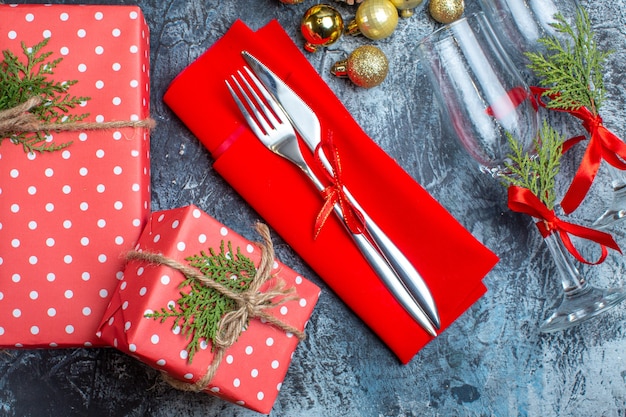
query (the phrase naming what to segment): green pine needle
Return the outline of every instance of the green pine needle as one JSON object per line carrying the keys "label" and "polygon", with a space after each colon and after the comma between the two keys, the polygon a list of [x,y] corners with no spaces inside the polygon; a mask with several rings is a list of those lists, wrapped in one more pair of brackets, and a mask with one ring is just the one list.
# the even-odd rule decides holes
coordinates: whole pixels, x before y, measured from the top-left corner
{"label": "green pine needle", "polygon": [[588,14],[581,6],[576,15],[575,28],[568,24],[561,14],[554,15],[556,22],[551,25],[572,42],[560,41],[555,37],[546,37],[538,40],[545,46],[546,53],[526,53],[530,61],[529,67],[542,80],[540,84],[549,89],[543,96],[552,96],[547,105],[548,108],[568,110],[574,110],[584,106],[596,116],[606,94],[603,79],[603,73],[604,65],[611,51],[605,52],[599,50],[594,38],[594,34]]}
{"label": "green pine needle", "polygon": [[[237,308],[236,302],[228,298],[217,291],[204,285],[193,277],[188,277],[178,288],[186,288],[188,292],[180,291],[180,297],[176,302],[160,309],[161,310],[144,316],[158,320],[162,323],[171,318],[174,319],[173,328],[179,327],[182,333],[190,340],[187,346],[188,357],[190,364],[197,352],[202,340],[214,342],[218,329],[218,323],[225,314]],[[225,244],[222,240],[220,247],[220,252],[216,253],[213,248],[209,248],[209,254],[204,252],[187,258],[191,266],[197,269],[207,277],[233,290],[242,292],[248,289],[256,273],[256,268],[254,264],[249,258],[242,254],[240,249],[233,255],[232,245],[230,241],[225,252]]]}
{"label": "green pine needle", "polygon": [[559,172],[564,138],[544,120],[539,140],[535,140],[536,153],[530,154],[524,151],[520,142],[509,136],[509,141],[512,151],[508,156],[511,162],[504,164],[511,174],[501,177],[508,185],[515,185],[529,190],[543,202],[550,210],[554,209],[556,197],[556,177]]}
{"label": "green pine needle", "polygon": [[[42,123],[69,123],[83,120],[88,114],[73,115],[68,113],[90,97],[72,97],[68,91],[71,86],[76,84],[77,80],[57,82],[50,79],[62,58],[50,59],[52,52],[44,50],[50,38],[46,38],[34,46],[29,48],[22,42],[22,51],[25,61],[9,50],[2,51],[3,59],[0,63],[0,110],[10,109],[25,102],[32,97],[38,96],[43,99],[43,103],[30,110]],[[0,143],[5,139],[17,145],[22,145],[25,152],[38,152],[55,151],[69,146],[71,142],[60,143],[46,142],[49,132],[16,132],[7,138],[1,138]]]}

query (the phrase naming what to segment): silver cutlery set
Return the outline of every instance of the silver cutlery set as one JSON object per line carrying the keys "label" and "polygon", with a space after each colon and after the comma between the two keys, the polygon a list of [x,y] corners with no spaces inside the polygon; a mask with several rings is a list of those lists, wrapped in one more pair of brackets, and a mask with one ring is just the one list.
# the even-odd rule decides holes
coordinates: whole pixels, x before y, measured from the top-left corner
{"label": "silver cutlery set", "polygon": [[[333,171],[330,163],[319,146],[322,140],[322,135],[319,119],[306,103],[283,81],[255,57],[243,50],[242,55],[248,66],[226,81],[226,85],[250,128],[256,136],[268,149],[296,165],[311,181],[320,192],[326,188],[304,159],[296,131],[310,152],[317,153],[328,173],[333,176]],[[440,319],[437,307],[429,288],[419,273],[411,263],[359,204],[344,185],[342,192],[359,213],[363,223],[362,233],[353,232],[347,225],[342,209],[337,202],[333,208],[336,215],[342,220],[347,232],[366,260],[398,302],[407,312],[428,334],[435,337],[440,326]]]}

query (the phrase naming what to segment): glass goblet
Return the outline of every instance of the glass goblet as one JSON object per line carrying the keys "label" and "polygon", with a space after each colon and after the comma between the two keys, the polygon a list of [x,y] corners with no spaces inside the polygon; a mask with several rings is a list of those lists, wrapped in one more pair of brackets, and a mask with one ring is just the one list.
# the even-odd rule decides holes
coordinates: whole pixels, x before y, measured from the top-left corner
{"label": "glass goblet", "polygon": [[508,135],[522,142],[525,151],[530,151],[538,131],[538,116],[536,107],[530,99],[530,90],[505,52],[484,13],[479,12],[442,27],[420,40],[417,49],[418,56],[434,87],[443,114],[449,121],[463,147],[479,164],[482,171],[490,173],[495,176],[505,173],[506,158],[511,152]]}
{"label": "glass goblet", "polygon": [[[556,30],[552,25],[555,21],[554,16],[559,12],[570,26],[575,27],[576,18],[581,6],[577,0],[563,0],[559,2],[552,0],[477,0],[480,6],[493,28],[497,31],[501,42],[508,52],[516,67],[520,69],[525,80],[532,84],[536,84],[538,79],[528,67],[529,61],[525,54],[526,52],[545,53],[544,46],[538,40],[545,37],[554,37],[564,44],[571,42],[571,38]],[[626,219],[626,176],[624,172],[605,163],[608,167],[607,171],[612,189],[612,201],[606,210],[593,222],[593,226],[600,229],[610,227]]]}
{"label": "glass goblet", "polygon": [[[528,87],[499,42],[483,12],[479,12],[440,28],[420,41],[418,47],[418,56],[432,83],[442,116],[450,122],[462,146],[478,163],[482,171],[496,176],[507,175],[505,165],[510,154],[509,135],[519,141],[527,152],[531,151],[538,132],[537,112],[531,101]],[[563,329],[579,323],[604,311],[626,298],[626,292],[621,289],[602,290],[591,286],[578,272],[558,233],[550,233],[544,240],[555,262],[563,290],[563,296],[556,310],[539,328],[545,333]]]}

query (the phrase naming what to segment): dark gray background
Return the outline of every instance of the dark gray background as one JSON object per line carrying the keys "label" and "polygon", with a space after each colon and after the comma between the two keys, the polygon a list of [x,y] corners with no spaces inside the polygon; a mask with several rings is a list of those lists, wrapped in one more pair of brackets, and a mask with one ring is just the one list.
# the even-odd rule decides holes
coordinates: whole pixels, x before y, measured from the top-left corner
{"label": "dark gray background", "polygon": [[[309,417],[492,416],[626,416],[626,327],[624,323],[626,305],[571,330],[551,335],[539,334],[538,326],[559,299],[561,290],[555,276],[555,267],[529,217],[508,211],[503,188],[479,172],[452,139],[439,115],[430,86],[416,59],[415,44],[438,25],[421,9],[414,17],[401,21],[393,37],[375,43],[391,58],[390,74],[381,86],[367,91],[328,74],[330,65],[360,44],[373,43],[362,37],[344,38],[327,50],[307,56],[365,130],[482,242],[496,252],[502,259],[485,281],[490,291],[448,329],[404,366],[345,306],[280,238],[274,235],[278,258],[323,287],[322,295],[308,328],[308,337],[298,348],[271,416]],[[255,237],[250,227],[259,216],[212,170],[209,154],[160,100],[171,79],[224,34],[237,17],[256,30],[275,17],[300,45],[299,18],[317,1],[305,0],[301,5],[284,5],[275,0],[188,0],[104,1],[66,0],[57,3],[140,4],[151,28],[152,114],[159,124],[152,137],[153,207],[155,211],[194,203],[247,238]],[[253,412],[206,395],[178,392],[160,380],[156,371],[112,349],[0,351],[0,416],[256,416]],[[623,78],[626,73],[626,0],[589,0],[581,2],[589,11],[602,48],[614,48],[605,77],[609,95],[602,114],[607,125],[619,135],[625,135]],[[602,266],[581,266],[582,273],[598,286],[621,285],[626,264],[619,254],[612,253]],[[605,168],[577,218],[588,223],[599,214],[610,196]],[[353,16],[356,8],[334,2],[346,20]],[[619,243],[626,244],[623,226],[614,229]],[[473,0],[466,0],[466,11],[478,9]],[[451,241],[449,261],[454,262],[454,246]]]}

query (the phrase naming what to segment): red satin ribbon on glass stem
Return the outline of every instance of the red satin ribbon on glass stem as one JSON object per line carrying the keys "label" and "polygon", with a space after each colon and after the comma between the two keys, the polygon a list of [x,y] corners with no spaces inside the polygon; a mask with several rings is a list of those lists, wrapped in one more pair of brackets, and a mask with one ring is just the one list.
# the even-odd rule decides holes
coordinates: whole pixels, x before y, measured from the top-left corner
{"label": "red satin ribbon on glass stem", "polygon": [[[568,251],[579,261],[586,264],[595,265],[602,263],[606,259],[608,252],[607,247],[615,250],[621,253],[621,250],[611,235],[607,233],[568,222],[561,219],[555,214],[554,210],[550,210],[540,199],[529,190],[525,188],[517,186],[510,186],[508,189],[508,206],[513,211],[527,214],[540,220],[535,224],[544,238],[555,232],[558,233]],[[597,243],[601,248],[601,257],[595,262],[589,261],[583,257],[573,244],[569,235],[574,235]]]}
{"label": "red satin ribbon on glass stem", "polygon": [[[350,232],[356,234],[362,234],[364,227],[364,222],[363,217],[359,210],[349,201],[344,191],[344,184],[342,178],[342,168],[340,156],[338,150],[333,141],[331,133],[327,138],[323,139],[318,145],[315,150],[316,161],[321,167],[324,174],[331,184],[325,188],[322,192],[325,202],[316,219],[315,226],[315,239],[319,234],[324,224],[333,210],[335,204],[339,204],[342,211],[345,222]],[[327,171],[321,159],[320,152],[322,152],[326,155],[331,167],[332,174]]]}
{"label": "red satin ribbon on glass stem", "polygon": [[[568,113],[581,120],[584,128],[589,132],[590,136],[588,145],[579,167],[573,179],[560,204],[565,213],[569,214],[578,208],[588,192],[594,180],[603,159],[611,165],[621,170],[626,170],[626,144],[618,137],[603,125],[601,116],[593,113],[586,107],[582,106],[576,109],[569,110],[559,109],[549,109],[556,111]],[[539,87],[531,87],[531,93],[539,106],[548,108],[542,97],[548,89]],[[583,138],[579,136],[568,140],[564,146],[564,152]]]}

